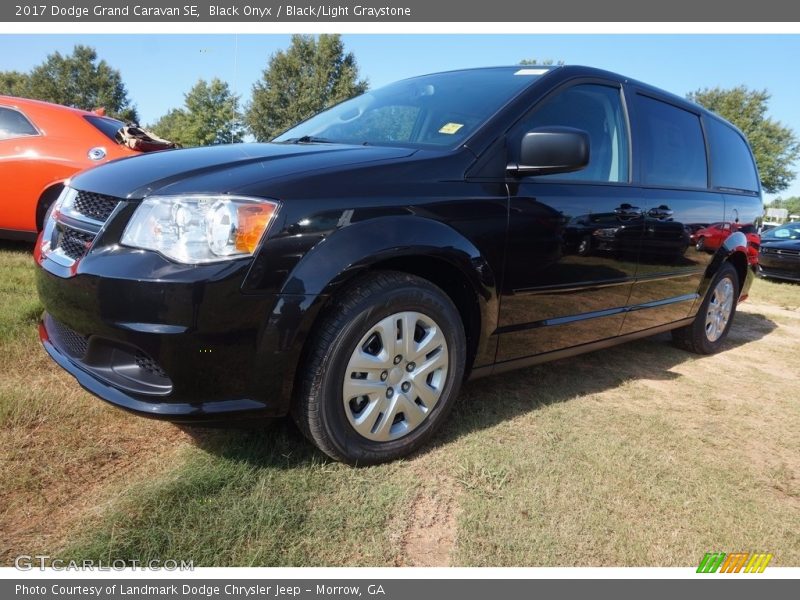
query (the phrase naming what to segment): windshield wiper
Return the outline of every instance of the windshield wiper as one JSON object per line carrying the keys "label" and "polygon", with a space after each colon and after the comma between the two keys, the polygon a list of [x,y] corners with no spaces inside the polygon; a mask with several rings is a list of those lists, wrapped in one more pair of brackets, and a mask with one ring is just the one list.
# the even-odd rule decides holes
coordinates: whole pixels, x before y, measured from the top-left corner
{"label": "windshield wiper", "polygon": [[287,139],[284,143],[298,144],[303,143],[335,143],[334,141],[326,138],[306,135],[301,137]]}

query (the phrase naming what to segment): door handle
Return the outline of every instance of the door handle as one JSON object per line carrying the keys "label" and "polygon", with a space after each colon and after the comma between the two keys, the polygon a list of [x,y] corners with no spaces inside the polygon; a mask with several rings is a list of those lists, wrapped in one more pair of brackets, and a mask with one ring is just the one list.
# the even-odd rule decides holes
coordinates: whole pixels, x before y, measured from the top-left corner
{"label": "door handle", "polygon": [[648,216],[658,219],[664,219],[672,217],[674,213],[674,211],[666,207],[660,207],[652,208],[648,211]]}
{"label": "door handle", "polygon": [[614,209],[614,213],[619,217],[624,218],[636,218],[641,217],[643,213],[640,208],[626,203],[623,203],[618,207]]}

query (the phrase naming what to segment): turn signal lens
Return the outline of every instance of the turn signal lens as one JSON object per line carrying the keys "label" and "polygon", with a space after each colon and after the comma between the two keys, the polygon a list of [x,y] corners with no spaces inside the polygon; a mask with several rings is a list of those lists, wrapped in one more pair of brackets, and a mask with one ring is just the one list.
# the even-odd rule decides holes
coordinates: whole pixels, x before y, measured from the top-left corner
{"label": "turn signal lens", "polygon": [[248,205],[238,205],[237,210],[237,216],[238,226],[236,230],[235,245],[236,250],[248,254],[254,253],[263,234],[270,222],[275,212],[276,206],[273,204],[250,204]]}

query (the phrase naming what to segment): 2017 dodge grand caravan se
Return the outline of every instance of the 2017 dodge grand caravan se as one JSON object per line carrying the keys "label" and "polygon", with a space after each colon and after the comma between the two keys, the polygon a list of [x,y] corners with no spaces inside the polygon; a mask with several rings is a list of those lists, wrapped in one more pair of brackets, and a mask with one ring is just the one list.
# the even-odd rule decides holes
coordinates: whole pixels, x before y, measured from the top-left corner
{"label": "2017 dodge grand caravan se", "polygon": [[244,144],[172,151],[116,161],[74,177],[51,210],[36,250],[38,289],[46,310],[39,332],[46,351],[86,389],[114,405],[144,415],[182,422],[253,420],[291,414],[308,437],[331,458],[363,465],[393,459],[417,449],[447,420],[462,381],[596,349],[671,329],[679,346],[704,354],[722,347],[739,301],[747,296],[755,268],[745,234],[733,231],[714,252],[698,250],[689,237],[699,226],[719,222],[752,224],[763,212],[758,172],[746,140],[733,126],[696,105],[639,82],[597,69],[567,66],[552,68],[509,67],[454,71],[408,79],[346,101],[307,120],[266,144]]}

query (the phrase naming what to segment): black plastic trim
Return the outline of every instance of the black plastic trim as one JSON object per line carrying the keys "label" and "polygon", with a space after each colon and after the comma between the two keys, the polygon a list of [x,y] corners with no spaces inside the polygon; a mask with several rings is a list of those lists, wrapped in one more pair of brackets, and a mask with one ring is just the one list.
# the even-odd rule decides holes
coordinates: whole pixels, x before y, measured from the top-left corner
{"label": "black plastic trim", "polygon": [[568,348],[498,363],[493,366],[478,367],[472,370],[469,380],[502,373],[551,361],[575,356],[585,353],[615,346],[629,341],[654,335],[682,327],[691,324],[694,320],[694,316],[667,324],[621,336],[613,337]]}

